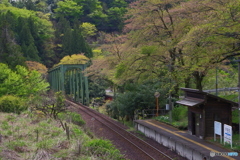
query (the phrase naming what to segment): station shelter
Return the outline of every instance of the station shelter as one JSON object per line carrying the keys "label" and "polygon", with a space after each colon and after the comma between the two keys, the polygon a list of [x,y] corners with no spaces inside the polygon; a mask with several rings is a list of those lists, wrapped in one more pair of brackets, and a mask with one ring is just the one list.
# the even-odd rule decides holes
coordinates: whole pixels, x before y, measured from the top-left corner
{"label": "station shelter", "polygon": [[188,107],[188,131],[191,135],[195,135],[201,139],[205,139],[214,136],[214,121],[217,121],[222,123],[222,125],[225,124],[232,126],[232,110],[237,108],[238,107],[238,103],[228,100],[222,98],[205,92],[194,89],[186,88],[182,88],[180,89],[184,91],[184,95],[185,94],[183,99],[176,102],[177,103]]}

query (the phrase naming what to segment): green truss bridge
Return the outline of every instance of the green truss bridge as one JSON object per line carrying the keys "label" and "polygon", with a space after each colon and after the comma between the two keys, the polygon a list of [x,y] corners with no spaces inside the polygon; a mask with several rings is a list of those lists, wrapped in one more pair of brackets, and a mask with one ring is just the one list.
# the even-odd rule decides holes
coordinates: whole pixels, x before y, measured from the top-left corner
{"label": "green truss bridge", "polygon": [[53,68],[48,71],[49,77],[50,88],[54,91],[56,92],[58,91],[62,91],[67,95],[73,99],[74,101],[87,105],[89,104],[89,97],[88,80],[83,71],[85,70],[86,66],[86,64],[62,64]]}

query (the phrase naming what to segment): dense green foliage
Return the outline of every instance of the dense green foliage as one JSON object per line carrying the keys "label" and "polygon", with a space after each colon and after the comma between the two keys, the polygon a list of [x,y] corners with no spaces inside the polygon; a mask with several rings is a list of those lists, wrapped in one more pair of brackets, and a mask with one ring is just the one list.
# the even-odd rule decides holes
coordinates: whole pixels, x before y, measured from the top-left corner
{"label": "dense green foliage", "polygon": [[[1,19],[0,27],[0,47],[1,45],[0,54],[0,62],[5,63],[9,65],[13,68],[17,65],[24,65],[24,60],[41,62],[42,63],[49,67],[58,62],[62,58],[67,55],[83,53],[88,57],[92,57],[92,51],[90,47],[89,47],[81,33],[80,26],[81,23],[77,20],[65,19],[63,14],[58,14],[60,18],[52,19],[58,23],[54,23],[50,19],[50,14],[38,12],[33,9],[29,10],[22,7],[16,8],[9,5],[0,4],[0,21]],[[16,3],[24,3],[22,2],[13,2]],[[37,4],[32,3],[33,6]]]}
{"label": "dense green foliage", "polygon": [[157,91],[159,91],[161,96],[159,98],[159,104],[160,108],[158,109],[162,109],[164,108],[166,103],[166,99],[167,89],[158,89],[161,88],[161,84],[160,84],[156,82],[150,82],[145,84],[140,85],[136,84],[131,84],[131,83],[125,86],[125,91],[126,92],[117,94],[115,100],[107,105],[107,112],[113,117],[118,119],[121,118],[123,119],[127,117],[133,120],[135,112],[139,110],[140,111],[145,110],[146,113],[151,112],[156,109],[156,99],[153,94]]}
{"label": "dense green foliage", "polygon": [[180,107],[175,107],[172,111],[172,120],[170,123],[169,113],[168,115],[156,117],[156,120],[169,124],[179,129],[186,130],[188,126],[188,110],[187,112],[188,108],[185,106],[178,106]]}
{"label": "dense green foliage", "polygon": [[27,108],[24,103],[22,99],[19,97],[10,95],[7,95],[0,97],[0,112],[12,113],[16,113],[18,114],[27,109]]}
{"label": "dense green foliage", "polygon": [[[26,1],[0,1],[0,62],[8,65],[13,71],[17,65],[24,66],[26,60],[36,61],[44,64],[49,68],[58,63],[64,57],[82,53],[91,60],[88,72],[90,76],[90,97],[101,97],[104,93],[104,89],[110,87],[119,93],[109,108],[109,112],[114,112],[114,115],[127,116],[133,118],[134,111],[149,108],[154,109],[154,97],[150,96],[157,90],[161,90],[161,98],[167,98],[170,94],[176,99],[181,94],[179,87],[195,88],[201,90],[215,88],[216,68],[218,69],[218,88],[237,86],[236,65],[232,62],[240,53],[239,36],[240,4],[238,0],[217,1],[199,0],[178,1],[172,0],[161,1],[151,0],[76,0],[62,1],[44,0],[34,1],[30,0]],[[19,82],[16,73],[11,73],[13,78],[8,83],[0,84],[0,96],[9,94],[8,87],[18,96],[26,97],[32,93],[23,88],[20,94],[20,85],[12,85]],[[156,80],[151,86],[146,85],[147,81]],[[160,99],[160,106],[164,106],[166,99]],[[130,88],[124,87],[133,84],[140,87]],[[92,47],[98,51],[93,54]],[[27,75],[27,84],[29,79]]]}
{"label": "dense green foliage", "polygon": [[[223,77],[228,73],[232,72],[232,67],[230,62],[240,54],[239,40],[238,36],[239,30],[236,29],[240,26],[238,21],[240,18],[239,14],[240,10],[239,7],[234,7],[240,2],[235,0],[224,1],[224,4],[219,1],[196,0],[184,1],[175,1],[169,0],[165,1],[145,0],[139,0],[130,4],[127,8],[126,19],[124,29],[124,34],[107,35],[105,38],[105,45],[102,46],[106,59],[103,61],[100,56],[96,64],[102,69],[96,71],[95,74],[107,75],[110,80],[117,85],[122,85],[130,82],[137,83],[141,83],[148,80],[157,78],[167,86],[171,86],[171,91],[176,97],[179,93],[179,87],[195,88],[201,90],[211,87],[214,88],[212,82],[214,76],[214,70],[217,68],[222,71],[221,75],[222,82],[226,84],[230,84],[235,87],[236,78],[234,83],[228,83],[224,82]],[[107,63],[106,67],[101,66],[104,62]],[[91,68],[96,70],[96,65]],[[102,63],[98,63],[101,59]],[[206,83],[211,81],[211,84]]]}
{"label": "dense green foliage", "polygon": [[[0,44],[0,46],[4,46],[2,51],[0,52],[0,56],[6,54],[9,56],[2,56],[1,62],[7,63],[9,65],[18,60],[18,64],[13,65],[13,67],[17,65],[22,65],[22,63],[25,59],[28,60],[40,62],[44,62],[45,58],[50,58],[52,38],[53,38],[53,31],[52,24],[49,20],[48,16],[25,9],[20,9],[13,7],[7,7],[0,3],[0,16],[1,22],[0,27],[2,28],[0,31],[3,39]],[[13,62],[11,62],[6,59],[11,56]],[[9,46],[15,46],[11,49],[8,49]]]}
{"label": "dense green foliage", "polygon": [[239,112],[236,108],[233,112],[232,110],[232,123],[234,123],[238,124],[239,122]]}
{"label": "dense green foliage", "polygon": [[55,36],[56,34],[56,39],[57,47],[55,48],[55,52],[58,53],[58,57],[61,58],[62,58],[67,55],[79,54],[81,53],[90,58],[91,57],[93,56],[92,51],[92,50],[88,44],[83,37],[79,22],[76,20],[74,20],[73,25],[73,27],[71,27],[70,22],[69,24],[68,20],[63,17],[60,17],[59,20],[56,25],[56,31]]}
{"label": "dense green foliage", "polygon": [[25,67],[21,66],[16,66],[15,71],[10,69],[6,64],[0,63],[0,97],[4,95],[15,95],[20,97],[27,98],[31,95],[34,95],[40,92],[46,91],[49,84],[42,79],[41,74],[36,71],[28,71]]}
{"label": "dense green foliage", "polygon": [[188,115],[187,110],[189,109],[185,106],[181,106],[179,107],[175,107],[172,111],[172,117],[173,121],[180,121],[186,119],[187,119]]}
{"label": "dense green foliage", "polygon": [[51,13],[53,17],[57,19],[62,16],[66,17],[69,21],[73,22],[73,20],[77,18],[82,22],[89,22],[95,25],[99,31],[107,31],[105,32],[120,31],[123,27],[124,14],[126,11],[127,3],[123,0],[81,0],[59,1],[54,1],[50,0],[46,1],[42,1],[42,0],[34,2],[31,0],[26,1],[12,1],[12,5],[18,8],[25,8],[29,10],[35,11],[39,11],[45,13]]}
{"label": "dense green foliage", "polygon": [[0,108],[2,112],[10,112],[19,113],[24,110],[28,108],[25,102],[27,102],[29,97],[35,96],[42,92],[45,92],[48,88],[49,84],[43,79],[42,80],[42,75],[38,72],[34,70],[32,71],[27,70],[25,67],[21,66],[18,65],[14,70],[10,69],[6,64],[0,63]]}
{"label": "dense green foliage", "polygon": [[105,88],[107,88],[106,84],[104,84],[98,81],[95,81],[89,80],[89,94],[90,98],[99,97],[103,97],[105,94]]}
{"label": "dense green foliage", "polygon": [[93,140],[92,140],[87,143],[86,142],[86,147],[88,147],[89,151],[89,153],[93,154],[93,153],[98,155],[99,158],[110,159],[108,160],[113,159],[123,159],[123,157],[119,156],[120,154],[119,150],[115,149],[115,148],[111,142],[106,140],[99,139],[95,139]]}

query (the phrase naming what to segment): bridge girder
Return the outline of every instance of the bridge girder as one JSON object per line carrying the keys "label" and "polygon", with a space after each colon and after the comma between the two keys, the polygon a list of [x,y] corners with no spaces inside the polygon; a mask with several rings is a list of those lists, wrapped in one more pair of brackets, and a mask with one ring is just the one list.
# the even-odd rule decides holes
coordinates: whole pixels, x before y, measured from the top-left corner
{"label": "bridge girder", "polygon": [[70,96],[72,98],[77,102],[87,105],[89,104],[89,97],[88,80],[86,76],[85,76],[83,72],[86,68],[86,64],[63,64],[53,68],[48,71],[49,77],[50,88],[54,91],[62,91],[66,94]]}

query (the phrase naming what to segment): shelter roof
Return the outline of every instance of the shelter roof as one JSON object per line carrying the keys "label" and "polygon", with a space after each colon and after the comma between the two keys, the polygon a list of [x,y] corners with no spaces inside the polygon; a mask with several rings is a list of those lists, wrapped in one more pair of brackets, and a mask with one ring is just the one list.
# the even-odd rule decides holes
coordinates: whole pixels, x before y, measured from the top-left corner
{"label": "shelter roof", "polygon": [[186,88],[181,88],[185,93],[185,97],[181,100],[177,101],[176,103],[187,106],[191,106],[191,107],[200,105],[201,104],[205,104],[209,98],[216,99],[216,101],[220,101],[226,103],[231,104],[232,107],[238,107],[238,103],[222,98],[211,94],[206,92],[200,91],[196,89]]}

